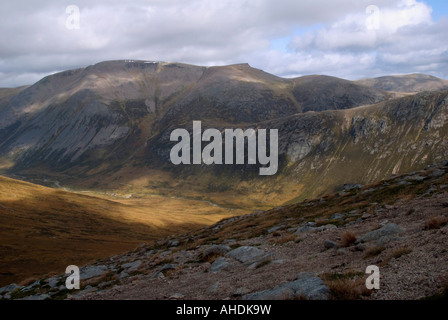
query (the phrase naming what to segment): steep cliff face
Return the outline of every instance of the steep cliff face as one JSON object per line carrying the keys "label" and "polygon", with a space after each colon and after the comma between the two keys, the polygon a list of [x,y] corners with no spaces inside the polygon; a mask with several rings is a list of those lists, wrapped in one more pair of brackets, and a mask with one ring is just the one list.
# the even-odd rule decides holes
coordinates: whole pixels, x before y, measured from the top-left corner
{"label": "steep cliff face", "polygon": [[[418,169],[448,157],[447,132],[447,92],[426,92],[399,98],[389,92],[350,81],[324,76],[311,76],[293,79],[283,79],[243,64],[219,67],[203,67],[174,63],[139,61],[112,61],[49,76],[30,87],[0,91],[0,159],[3,172],[29,174],[33,172],[59,174],[71,177],[71,183],[87,179],[100,188],[106,177],[124,183],[130,183],[125,169],[134,168],[144,174],[148,169],[171,173],[179,184],[200,191],[225,190],[242,194],[248,192],[256,193],[262,188],[266,194],[280,192],[286,193],[288,199],[310,197],[339,188],[346,183],[368,183],[395,174]],[[170,142],[170,133],[177,128],[191,129],[193,120],[202,120],[202,129],[215,128],[222,132],[227,128],[279,129],[279,171],[274,177],[259,177],[257,165],[205,165],[173,166],[168,155],[175,142]]]}
{"label": "steep cliff face", "polygon": [[311,197],[329,190],[340,190],[344,184],[369,183],[397,174],[413,171],[438,162],[448,158],[447,120],[448,106],[448,91],[439,93],[422,93],[414,96],[397,99],[369,106],[346,110],[325,112],[311,115],[309,120],[304,116],[299,116],[295,119],[279,125],[283,128],[279,136],[284,138],[279,149],[287,155],[287,168],[284,172],[288,179],[293,179],[304,186],[301,198]]}

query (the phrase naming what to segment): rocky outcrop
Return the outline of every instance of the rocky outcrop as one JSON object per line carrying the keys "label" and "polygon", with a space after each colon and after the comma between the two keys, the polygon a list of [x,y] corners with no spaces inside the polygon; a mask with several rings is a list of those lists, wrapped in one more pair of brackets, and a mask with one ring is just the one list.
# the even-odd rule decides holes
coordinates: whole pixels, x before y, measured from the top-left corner
{"label": "rocky outcrop", "polygon": [[290,282],[268,290],[247,294],[243,296],[243,300],[294,300],[298,299],[313,300],[326,300],[329,296],[329,290],[320,278],[310,273],[300,273],[295,281]]}

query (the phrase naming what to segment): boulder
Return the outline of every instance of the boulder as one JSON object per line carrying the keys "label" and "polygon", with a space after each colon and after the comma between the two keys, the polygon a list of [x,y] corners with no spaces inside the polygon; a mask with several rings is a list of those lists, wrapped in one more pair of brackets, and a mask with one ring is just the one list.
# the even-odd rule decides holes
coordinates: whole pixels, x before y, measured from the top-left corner
{"label": "boulder", "polygon": [[231,265],[230,264],[227,259],[223,257],[219,257],[211,264],[210,271],[213,273],[217,273],[222,270],[227,268]]}
{"label": "boulder", "polygon": [[242,300],[290,300],[302,298],[312,300],[326,300],[329,296],[329,290],[320,278],[308,273],[301,273],[296,280],[276,287],[272,289],[257,292],[244,295]]}
{"label": "boulder", "polygon": [[324,248],[326,249],[339,248],[339,244],[333,241],[329,240],[325,240],[324,243]]}
{"label": "boulder", "polygon": [[104,265],[100,265],[96,266],[86,266],[81,268],[80,271],[80,280],[84,280],[100,276],[108,272],[108,267]]}
{"label": "boulder", "polygon": [[13,283],[13,284],[8,285],[4,287],[0,288],[0,294],[13,292],[13,291],[17,289],[21,289],[23,287],[16,285],[18,284]]}
{"label": "boulder", "polygon": [[141,260],[137,260],[135,261],[123,264],[122,267],[123,268],[128,272],[132,272],[137,270],[142,263],[142,261]]}
{"label": "boulder", "polygon": [[339,213],[337,213],[333,214],[330,218],[332,220],[340,220],[344,218],[345,216],[343,214]]}
{"label": "boulder", "polygon": [[253,262],[259,258],[261,258],[265,254],[264,250],[255,247],[247,246],[241,246],[227,253],[226,257],[230,257],[242,263],[249,263]]}
{"label": "boulder", "polygon": [[359,237],[357,240],[358,243],[367,242],[377,240],[385,236],[392,236],[397,234],[403,232],[403,228],[402,228],[396,224],[392,223],[389,223],[379,229],[371,231]]}
{"label": "boulder", "polygon": [[16,300],[36,300],[34,301],[50,299],[50,295],[46,294],[40,294],[36,295],[33,295],[18,299]]}

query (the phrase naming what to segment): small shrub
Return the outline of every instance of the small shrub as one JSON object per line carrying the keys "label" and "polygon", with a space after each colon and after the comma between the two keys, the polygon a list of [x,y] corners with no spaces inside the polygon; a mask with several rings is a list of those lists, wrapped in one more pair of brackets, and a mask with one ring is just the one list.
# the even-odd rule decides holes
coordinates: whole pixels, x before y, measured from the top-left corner
{"label": "small shrub", "polygon": [[434,217],[428,220],[424,225],[423,229],[426,230],[439,229],[444,226],[448,223],[448,219],[446,217],[440,216],[438,217]]}
{"label": "small shrub", "polygon": [[369,258],[374,257],[382,253],[385,249],[385,247],[380,246],[377,246],[367,249],[363,257],[363,259],[365,259]]}
{"label": "small shrub", "polygon": [[222,254],[216,253],[209,253],[209,254],[201,256],[200,260],[204,262],[206,262],[213,263],[218,257],[222,256]]}
{"label": "small shrub", "polygon": [[280,232],[276,231],[272,233],[272,236],[275,237],[279,237],[283,234]]}
{"label": "small shrub", "polygon": [[275,243],[276,244],[281,245],[291,241],[295,241],[296,240],[296,236],[294,235],[289,235],[287,234],[280,237],[274,238],[271,239],[271,243]]}
{"label": "small shrub", "polygon": [[348,247],[356,242],[357,238],[355,234],[353,232],[349,231],[345,231],[341,236],[341,239],[340,243],[342,247]]}
{"label": "small shrub", "polygon": [[381,264],[381,266],[385,266],[389,263],[392,258],[397,259],[404,255],[408,254],[412,252],[412,250],[413,249],[404,247],[405,248],[400,248],[391,253]]}
{"label": "small shrub", "polygon": [[329,289],[333,300],[354,300],[361,299],[362,296],[367,296],[371,294],[371,291],[366,288],[365,283],[365,279],[362,277],[353,277],[354,273],[349,275],[340,274],[332,275],[328,275],[324,278],[324,282]]}

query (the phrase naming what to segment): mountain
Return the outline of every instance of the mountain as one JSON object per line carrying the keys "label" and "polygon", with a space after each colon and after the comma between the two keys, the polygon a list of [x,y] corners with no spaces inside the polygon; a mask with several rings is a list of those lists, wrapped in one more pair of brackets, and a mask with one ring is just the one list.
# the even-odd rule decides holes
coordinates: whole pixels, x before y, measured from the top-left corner
{"label": "mountain", "polygon": [[[0,169],[6,174],[26,177],[30,181],[41,183],[45,178],[49,186],[62,185],[77,189],[118,190],[124,193],[158,194],[211,201],[227,208],[264,209],[290,201],[301,200],[343,188],[344,184],[366,184],[389,176],[418,169],[446,158],[447,115],[446,92],[425,92],[400,98],[391,93],[354,82],[327,76],[309,76],[292,79],[283,79],[244,64],[216,67],[205,67],[174,63],[126,60],[102,62],[92,66],[51,75],[15,94],[4,95],[0,100]],[[170,133],[177,128],[192,129],[193,120],[202,121],[202,129],[215,128],[222,132],[228,128],[278,129],[279,138],[279,170],[274,176],[259,176],[259,165],[173,165],[170,160],[170,150],[177,143],[170,141]]]}
{"label": "mountain", "polygon": [[439,91],[448,90],[448,80],[438,78],[433,76],[422,74],[409,74],[411,75],[386,76],[369,79],[362,79],[354,82],[358,84],[382,90],[396,92],[413,93],[425,91]]}
{"label": "mountain", "polygon": [[[325,277],[348,277],[352,271],[344,268],[347,263],[385,263],[410,253],[411,260],[403,259],[408,270],[421,256],[418,252],[433,253],[432,248],[418,243],[421,228],[429,230],[424,237],[432,241],[445,234],[446,162],[435,168],[429,166],[448,159],[448,92],[430,85],[433,90],[409,93],[405,87],[394,87],[392,92],[356,82],[320,75],[283,79],[243,64],[207,67],[175,63],[127,60],[102,62],[95,65],[50,75],[30,86],[0,89],[0,173],[5,176],[0,178],[0,283],[5,284],[60,270],[70,264],[81,265],[99,259],[108,259],[84,269],[103,275],[104,287],[130,276],[135,281],[145,269],[156,282],[176,270],[196,261],[194,279],[202,277],[217,256],[203,257],[203,251],[213,244],[229,245],[229,250],[239,248],[260,246],[268,254],[271,247],[288,243],[277,260],[289,261],[298,252],[336,248],[333,243],[343,237],[338,231],[351,232],[360,237],[388,225],[386,219],[410,232],[401,240],[394,237],[376,245],[346,246],[350,252],[325,251],[317,261],[326,262]],[[274,175],[260,175],[261,164],[248,164],[249,155],[238,165],[212,164],[173,165],[169,156],[176,143],[169,138],[175,129],[186,129],[188,137],[195,141],[194,121],[201,121],[202,132],[212,127],[220,135],[228,129],[254,129],[259,136],[267,128],[269,138],[278,134],[278,169]],[[39,281],[10,293],[17,298],[47,290],[63,297],[67,294],[54,287],[61,279],[51,279],[46,286]],[[235,265],[246,275],[273,263],[269,268],[278,266],[269,257],[247,270],[245,265]],[[314,228],[308,242],[289,233]],[[150,243],[120,257],[108,258],[133,248],[143,242]],[[271,269],[270,286],[293,279],[291,275],[276,282]],[[307,268],[316,270],[310,263],[318,252],[308,251]],[[249,285],[249,294],[270,288]],[[322,249],[322,236],[314,232],[329,231]],[[412,242],[415,252],[401,246]],[[427,286],[419,294],[436,292]],[[425,221],[426,214],[435,219],[433,224]],[[159,286],[164,295],[170,288]],[[360,281],[359,270],[355,270],[356,281]],[[304,261],[294,260],[296,268]],[[437,247],[437,256],[445,254]],[[281,268],[293,270],[285,263]],[[331,275],[333,268],[340,273]]]}

